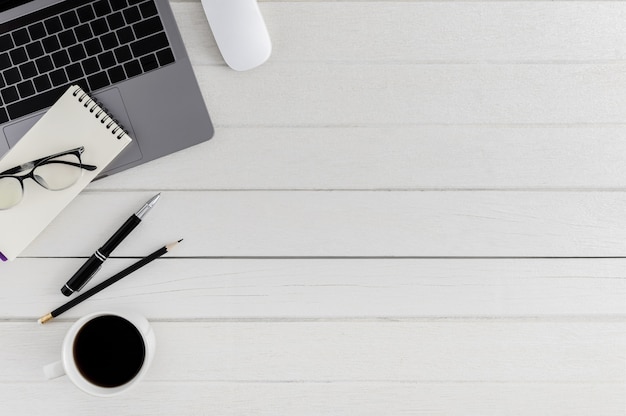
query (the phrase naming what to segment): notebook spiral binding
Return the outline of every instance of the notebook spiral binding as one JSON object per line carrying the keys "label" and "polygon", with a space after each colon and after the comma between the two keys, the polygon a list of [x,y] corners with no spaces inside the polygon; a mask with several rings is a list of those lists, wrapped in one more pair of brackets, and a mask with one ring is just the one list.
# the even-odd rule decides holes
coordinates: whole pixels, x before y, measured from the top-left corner
{"label": "notebook spiral binding", "polygon": [[112,126],[111,134],[116,135],[118,140],[124,137],[128,132],[118,121],[117,119],[112,118],[107,109],[98,101],[92,97],[80,87],[76,87],[72,94],[74,97],[78,97],[79,103],[83,103],[84,107],[89,109],[90,114],[95,112],[95,116],[103,125],[107,123],[105,127],[110,130]]}

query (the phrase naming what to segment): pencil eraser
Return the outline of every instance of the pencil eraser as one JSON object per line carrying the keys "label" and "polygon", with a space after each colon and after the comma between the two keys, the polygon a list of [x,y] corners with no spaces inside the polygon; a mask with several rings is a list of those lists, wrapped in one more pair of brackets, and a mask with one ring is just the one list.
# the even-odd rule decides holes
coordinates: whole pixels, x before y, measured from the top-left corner
{"label": "pencil eraser", "polygon": [[2,253],[1,251],[0,254],[0,260],[3,261],[3,262],[8,260]]}

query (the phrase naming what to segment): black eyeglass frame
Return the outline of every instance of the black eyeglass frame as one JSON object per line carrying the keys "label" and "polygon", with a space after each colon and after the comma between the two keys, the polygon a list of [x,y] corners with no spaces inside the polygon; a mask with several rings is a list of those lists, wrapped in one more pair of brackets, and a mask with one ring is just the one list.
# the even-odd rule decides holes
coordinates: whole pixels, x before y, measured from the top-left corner
{"label": "black eyeglass frame", "polygon": [[[39,185],[45,189],[54,191],[38,181],[34,174],[35,169],[40,166],[50,163],[59,163],[78,167],[90,171],[97,169],[97,166],[82,163],[81,155],[84,151],[84,147],[82,146],[77,148],[47,156],[30,162],[25,163],[0,173],[0,179],[5,178],[14,178],[19,181],[22,189],[22,194],[24,191],[24,181],[29,178],[34,180]],[[67,161],[53,161],[51,160],[66,155],[76,155],[79,161],[79,164]],[[23,175],[16,175],[14,174],[29,169],[31,170]]]}

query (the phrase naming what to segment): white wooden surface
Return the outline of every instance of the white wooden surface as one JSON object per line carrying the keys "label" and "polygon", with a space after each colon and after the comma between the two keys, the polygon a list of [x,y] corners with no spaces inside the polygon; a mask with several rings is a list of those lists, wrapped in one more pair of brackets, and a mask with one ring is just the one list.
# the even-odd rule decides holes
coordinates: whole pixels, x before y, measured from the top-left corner
{"label": "white wooden surface", "polygon": [[[214,140],[92,184],[14,263],[2,265],[0,288],[0,414],[5,415],[124,415],[370,415],[393,414],[454,415],[626,415],[626,22],[626,3],[586,1],[467,2],[463,1],[260,1],[275,46],[270,62],[251,72],[235,73],[223,65],[197,0],[171,2],[217,130]],[[145,382],[118,399],[102,400],[82,394],[65,379],[44,382],[41,366],[57,358],[65,331],[78,316],[108,308],[132,308],[150,318],[157,332],[158,354]],[[186,241],[171,253],[43,328],[34,320],[65,300],[57,289],[128,214],[158,190],[164,199],[94,280],[101,280],[163,244],[183,236]],[[95,228],[86,213],[100,218]]]}

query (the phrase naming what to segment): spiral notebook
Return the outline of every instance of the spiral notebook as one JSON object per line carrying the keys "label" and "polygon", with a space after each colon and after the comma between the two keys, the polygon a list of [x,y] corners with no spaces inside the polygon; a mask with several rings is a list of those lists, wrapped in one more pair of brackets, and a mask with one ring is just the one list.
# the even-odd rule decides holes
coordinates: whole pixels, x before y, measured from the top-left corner
{"label": "spiral notebook", "polygon": [[[53,191],[44,188],[31,179],[23,181],[24,191],[21,201],[11,208],[0,210],[0,261],[14,260],[94,178],[132,141],[122,126],[102,107],[78,86],[72,85],[46,113],[0,161],[0,173],[35,160],[82,146],[85,150],[81,155],[82,163],[95,165],[97,169],[89,171],[82,169],[82,176],[71,186],[63,190]],[[28,173],[28,169],[16,174],[21,175]]]}

